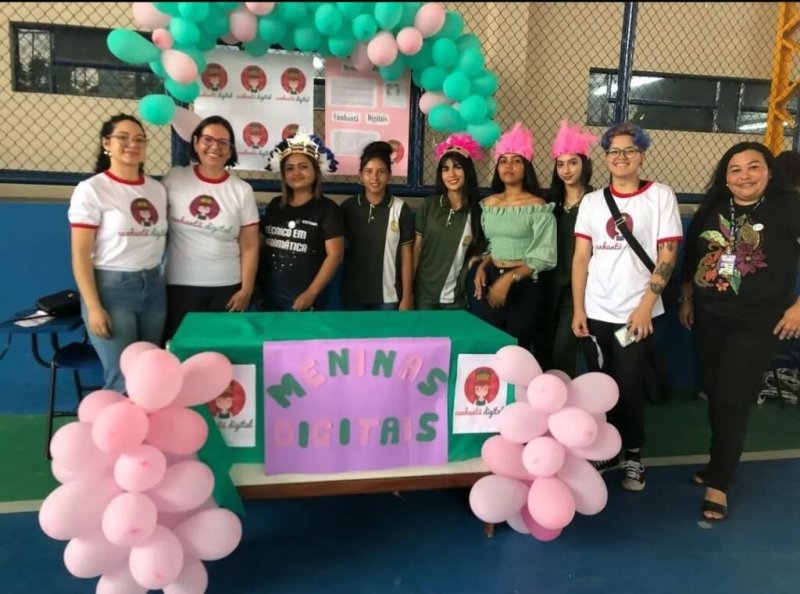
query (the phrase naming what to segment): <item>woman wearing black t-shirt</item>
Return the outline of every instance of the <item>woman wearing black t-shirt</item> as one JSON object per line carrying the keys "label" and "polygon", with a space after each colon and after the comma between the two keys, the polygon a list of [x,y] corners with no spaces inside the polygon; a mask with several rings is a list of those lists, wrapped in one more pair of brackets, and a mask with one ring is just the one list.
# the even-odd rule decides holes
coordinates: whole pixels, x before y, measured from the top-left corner
{"label": "woman wearing black t-shirt", "polygon": [[794,293],[800,239],[800,197],[772,181],[773,157],[767,146],[754,142],[742,142],[728,150],[718,164],[708,191],[688,230],[679,316],[682,324],[694,331],[697,340],[704,386],[708,392],[709,417],[712,434],[709,465],[692,477],[695,483],[706,487],[702,512],[705,520],[720,521],[727,516],[727,492],[742,452],[747,427],[749,406],[755,402],[762,373],[768,368],[779,348],[779,340],[800,336],[800,303]]}

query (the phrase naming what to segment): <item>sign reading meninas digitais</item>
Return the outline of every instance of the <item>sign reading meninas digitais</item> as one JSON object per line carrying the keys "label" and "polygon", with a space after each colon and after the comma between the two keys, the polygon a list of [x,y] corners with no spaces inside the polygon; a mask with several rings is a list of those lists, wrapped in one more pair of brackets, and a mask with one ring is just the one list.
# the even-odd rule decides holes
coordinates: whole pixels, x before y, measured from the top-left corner
{"label": "sign reading meninas digitais", "polygon": [[446,464],[448,438],[447,397],[451,342],[446,338],[389,338],[385,339],[350,339],[268,342],[264,344],[264,421],[265,469],[267,474],[298,473],[334,473],[403,467]]}

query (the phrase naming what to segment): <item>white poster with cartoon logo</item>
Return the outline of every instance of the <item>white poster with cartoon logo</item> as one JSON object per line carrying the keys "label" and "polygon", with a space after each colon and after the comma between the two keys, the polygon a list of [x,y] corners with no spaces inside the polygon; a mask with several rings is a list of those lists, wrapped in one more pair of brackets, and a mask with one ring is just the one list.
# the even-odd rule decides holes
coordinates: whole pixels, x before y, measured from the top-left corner
{"label": "white poster with cartoon logo", "polygon": [[194,111],[201,117],[220,115],[230,122],[234,130],[238,164],[235,169],[264,170],[268,154],[277,143],[301,129],[313,133],[313,84],[315,72],[311,54],[266,54],[261,57],[250,56],[247,52],[218,49],[204,53],[207,65],[201,76],[201,94],[194,102]]}
{"label": "white poster with cartoon logo", "polygon": [[454,400],[452,434],[477,433],[499,433],[498,416],[508,402],[508,384],[501,381],[491,366],[494,355],[489,354],[459,354],[457,364],[457,373]]}
{"label": "white poster with cartoon logo", "polygon": [[256,440],[256,365],[233,365],[234,371],[233,378],[227,389],[215,399],[206,404],[228,446],[233,447],[255,447]]}

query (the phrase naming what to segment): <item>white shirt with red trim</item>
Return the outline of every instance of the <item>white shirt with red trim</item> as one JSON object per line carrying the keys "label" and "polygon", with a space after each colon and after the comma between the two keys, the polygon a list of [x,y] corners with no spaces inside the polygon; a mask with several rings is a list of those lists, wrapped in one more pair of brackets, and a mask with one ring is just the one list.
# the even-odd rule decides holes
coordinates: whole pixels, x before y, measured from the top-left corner
{"label": "white shirt with red trim", "polygon": [[[589,264],[585,296],[585,310],[588,318],[611,323],[626,323],[631,314],[639,304],[648,287],[651,274],[617,229],[601,189],[588,194],[583,198],[575,226],[575,237],[590,240],[592,244],[592,254]],[[683,234],[677,199],[671,187],[655,182],[648,182],[634,193],[626,194],[611,190],[614,200],[632,232],[653,262],[657,262],[657,245],[667,241],[680,241]],[[653,318],[665,312],[660,296],[653,308]]]}
{"label": "white shirt with red trim", "polygon": [[120,271],[136,271],[152,269],[160,265],[165,251],[167,228],[167,203],[165,187],[156,180],[144,175],[134,182],[121,179],[106,171],[79,183],[73,192],[68,211],[68,217],[71,227],[95,229],[96,235],[92,256],[93,266],[98,269]]}
{"label": "white shirt with red trim", "polygon": [[253,190],[250,184],[226,172],[223,177],[215,180],[203,177],[195,167],[174,167],[163,179],[168,195],[169,240],[167,249],[166,276],[168,284],[209,287],[234,285],[241,282],[241,254],[239,238],[242,227],[259,224],[259,214]]}

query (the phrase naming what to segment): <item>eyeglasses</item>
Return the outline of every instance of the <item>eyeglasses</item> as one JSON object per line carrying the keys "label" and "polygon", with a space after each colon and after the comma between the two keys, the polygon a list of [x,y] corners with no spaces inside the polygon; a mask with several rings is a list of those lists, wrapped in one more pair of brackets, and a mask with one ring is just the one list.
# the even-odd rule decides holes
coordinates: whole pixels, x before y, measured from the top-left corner
{"label": "eyeglasses", "polygon": [[147,138],[143,136],[139,136],[131,137],[127,135],[111,135],[106,138],[112,139],[116,139],[123,145],[133,144],[136,146],[146,146],[148,142]]}
{"label": "eyeglasses", "polygon": [[641,152],[637,147],[628,147],[624,149],[609,149],[605,154],[613,160],[617,160],[624,155],[626,159],[630,159]]}
{"label": "eyeglasses", "polygon": [[208,135],[200,135],[199,139],[202,144],[211,147],[215,142],[220,149],[226,150],[231,147],[231,142],[226,139],[218,139]]}

